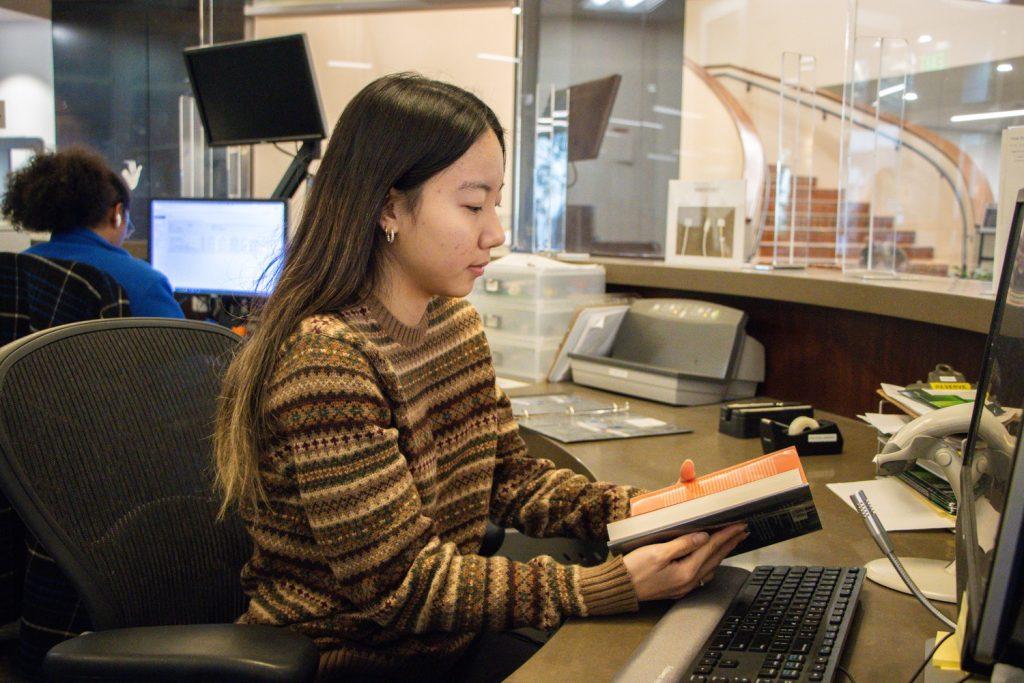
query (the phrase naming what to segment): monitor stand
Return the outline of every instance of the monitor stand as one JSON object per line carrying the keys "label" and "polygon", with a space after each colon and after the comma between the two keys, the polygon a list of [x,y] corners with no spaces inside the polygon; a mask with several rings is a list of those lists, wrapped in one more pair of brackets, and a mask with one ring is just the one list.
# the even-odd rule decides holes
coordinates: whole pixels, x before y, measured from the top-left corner
{"label": "monitor stand", "polygon": [[308,167],[313,160],[319,158],[321,154],[321,140],[307,140],[302,142],[301,146],[270,197],[274,199],[290,199],[308,174]]}

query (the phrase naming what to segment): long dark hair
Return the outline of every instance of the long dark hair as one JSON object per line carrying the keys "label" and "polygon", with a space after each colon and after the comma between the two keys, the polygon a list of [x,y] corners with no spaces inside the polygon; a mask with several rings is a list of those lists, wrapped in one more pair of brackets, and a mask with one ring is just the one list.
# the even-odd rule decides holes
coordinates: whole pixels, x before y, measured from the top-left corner
{"label": "long dark hair", "polygon": [[0,213],[17,227],[39,232],[61,232],[82,227],[91,227],[103,220],[110,208],[120,202],[126,209],[130,208],[130,193],[123,179],[111,169],[100,155],[84,147],[72,147],[59,152],[37,154],[22,168],[8,175],[6,192],[0,205]]}
{"label": "long dark hair", "polygon": [[379,283],[383,254],[379,221],[391,188],[403,193],[414,211],[424,182],[460,158],[487,131],[494,131],[504,151],[503,131],[493,111],[476,96],[453,85],[402,72],[383,77],[367,85],[348,104],[336,124],[298,224],[286,248],[275,289],[256,316],[258,322],[227,371],[217,419],[215,445],[218,486],[223,496],[222,516],[231,505],[254,506],[266,497],[258,473],[259,456],[269,444],[270,434],[264,411],[266,392],[282,345],[306,316],[338,310],[365,300]]}

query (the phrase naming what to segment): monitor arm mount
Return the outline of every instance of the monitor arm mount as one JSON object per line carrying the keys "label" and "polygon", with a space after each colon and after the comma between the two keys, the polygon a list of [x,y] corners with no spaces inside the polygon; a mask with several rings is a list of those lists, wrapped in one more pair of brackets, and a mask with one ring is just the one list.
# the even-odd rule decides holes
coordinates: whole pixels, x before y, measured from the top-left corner
{"label": "monitor arm mount", "polygon": [[303,180],[307,177],[310,163],[321,156],[321,140],[304,140],[271,196],[272,199],[290,199],[294,194]]}

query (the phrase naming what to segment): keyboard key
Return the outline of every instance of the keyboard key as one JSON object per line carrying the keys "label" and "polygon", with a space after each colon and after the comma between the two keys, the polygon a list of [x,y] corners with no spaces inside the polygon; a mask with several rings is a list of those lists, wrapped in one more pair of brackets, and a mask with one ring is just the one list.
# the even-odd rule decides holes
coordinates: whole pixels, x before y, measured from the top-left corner
{"label": "keyboard key", "polygon": [[795,680],[799,678],[801,674],[799,671],[791,670],[785,670],[781,672],[780,677],[785,680]]}
{"label": "keyboard key", "polygon": [[809,675],[808,680],[815,682],[822,681],[824,677],[823,673],[813,673]]}
{"label": "keyboard key", "polygon": [[803,655],[810,652],[814,640],[795,640],[790,647],[790,652]]}
{"label": "keyboard key", "polygon": [[731,678],[726,676],[715,676],[710,679],[710,683],[731,683]]}
{"label": "keyboard key", "polygon": [[730,660],[722,660],[718,663],[720,668],[738,668],[739,664],[738,660],[728,659]]}
{"label": "keyboard key", "polygon": [[691,683],[707,683],[707,677],[703,675],[698,675],[694,674],[696,675],[692,675],[690,679]]}
{"label": "keyboard key", "polygon": [[695,670],[696,674],[700,674],[702,675],[711,673],[713,669],[713,664],[712,666],[702,665]]}
{"label": "keyboard key", "polygon": [[819,655],[826,655],[830,654],[832,650],[832,646],[822,646],[819,650]]}
{"label": "keyboard key", "polygon": [[778,673],[778,669],[774,668],[762,668],[758,673],[758,678],[774,679]]}

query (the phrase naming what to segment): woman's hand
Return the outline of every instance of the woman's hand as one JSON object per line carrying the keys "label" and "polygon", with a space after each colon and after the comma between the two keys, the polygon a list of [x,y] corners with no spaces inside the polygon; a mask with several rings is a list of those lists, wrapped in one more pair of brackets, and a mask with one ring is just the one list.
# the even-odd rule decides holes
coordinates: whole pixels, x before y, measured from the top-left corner
{"label": "woman's hand", "polygon": [[701,532],[686,535],[668,542],[641,547],[625,555],[622,560],[632,580],[639,600],[678,599],[710,580],[719,564],[735,547],[749,536],[745,524],[735,524],[719,530],[711,535]]}

